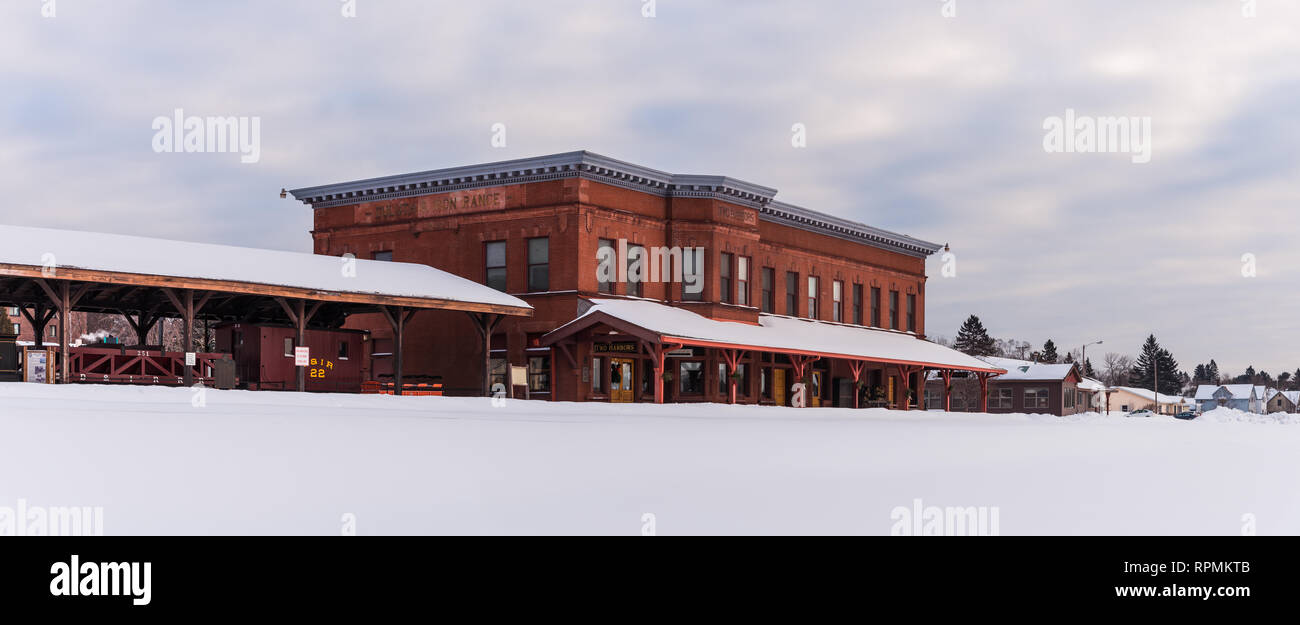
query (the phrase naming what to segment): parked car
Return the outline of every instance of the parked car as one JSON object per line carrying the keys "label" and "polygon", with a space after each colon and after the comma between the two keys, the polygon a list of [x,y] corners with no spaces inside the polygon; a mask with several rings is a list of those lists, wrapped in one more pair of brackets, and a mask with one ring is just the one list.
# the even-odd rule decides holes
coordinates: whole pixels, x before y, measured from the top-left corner
{"label": "parked car", "polygon": [[1151,417],[1156,415],[1153,411],[1146,409],[1140,409],[1129,413],[1125,416],[1132,417]]}
{"label": "parked car", "polygon": [[1184,411],[1174,415],[1178,419],[1189,420],[1197,418],[1197,413],[1190,411]]}

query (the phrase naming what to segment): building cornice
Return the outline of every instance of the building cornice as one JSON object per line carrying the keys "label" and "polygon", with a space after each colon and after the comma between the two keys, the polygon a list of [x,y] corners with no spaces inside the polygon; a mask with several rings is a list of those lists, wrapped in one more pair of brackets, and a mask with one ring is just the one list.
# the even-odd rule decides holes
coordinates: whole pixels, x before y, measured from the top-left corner
{"label": "building cornice", "polygon": [[471,189],[575,178],[588,180],[663,197],[715,199],[756,209],[762,220],[922,257],[935,253],[942,246],[774,200],[776,189],[724,176],[668,173],[586,151],[577,151],[543,156],[442,169],[302,188],[290,191],[296,199],[315,208],[324,208],[390,199],[445,193]]}

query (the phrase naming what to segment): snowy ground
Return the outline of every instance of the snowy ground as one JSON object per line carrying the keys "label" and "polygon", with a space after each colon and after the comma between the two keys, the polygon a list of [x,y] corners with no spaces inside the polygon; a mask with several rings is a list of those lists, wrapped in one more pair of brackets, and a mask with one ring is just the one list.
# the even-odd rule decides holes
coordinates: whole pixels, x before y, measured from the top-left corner
{"label": "snowy ground", "polygon": [[0,384],[0,506],[102,506],[106,534],[340,534],[344,514],[355,515],[356,533],[571,533],[640,534],[648,512],[659,535],[709,533],[817,533],[890,534],[898,506],[997,506],[1001,534],[1241,534],[1245,514],[1252,514],[1259,534],[1300,534],[1300,424],[1217,411],[1192,422],[1093,415],[1079,418],[695,405],[629,406],[511,401],[498,408],[485,399],[391,397],[206,391],[204,407],[193,407],[190,389]]}

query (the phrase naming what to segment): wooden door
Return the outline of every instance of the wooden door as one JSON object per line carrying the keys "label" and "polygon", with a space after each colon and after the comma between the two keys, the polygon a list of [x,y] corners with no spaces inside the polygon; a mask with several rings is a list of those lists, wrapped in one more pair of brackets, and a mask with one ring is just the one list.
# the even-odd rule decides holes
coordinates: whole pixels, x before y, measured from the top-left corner
{"label": "wooden door", "polygon": [[786,382],[786,370],[781,368],[777,368],[773,370],[773,396],[776,405],[783,406],[787,405],[786,400],[787,396]]}
{"label": "wooden door", "polygon": [[630,359],[612,358],[610,366],[610,402],[627,403],[633,401],[633,386],[635,378],[635,370],[634,361]]}

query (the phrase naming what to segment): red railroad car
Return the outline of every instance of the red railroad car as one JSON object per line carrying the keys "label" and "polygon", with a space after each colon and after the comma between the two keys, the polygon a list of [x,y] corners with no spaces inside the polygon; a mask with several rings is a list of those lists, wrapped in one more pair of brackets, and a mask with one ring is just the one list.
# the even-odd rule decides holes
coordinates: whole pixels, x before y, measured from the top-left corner
{"label": "red railroad car", "polygon": [[[236,374],[242,386],[252,390],[295,390],[297,372],[294,355],[296,331],[290,327],[231,323],[217,326],[215,332],[217,351],[233,354],[236,365]],[[306,368],[306,391],[358,393],[362,391],[364,351],[368,332],[359,330],[309,330],[305,332],[306,346],[310,349],[311,364]]]}

